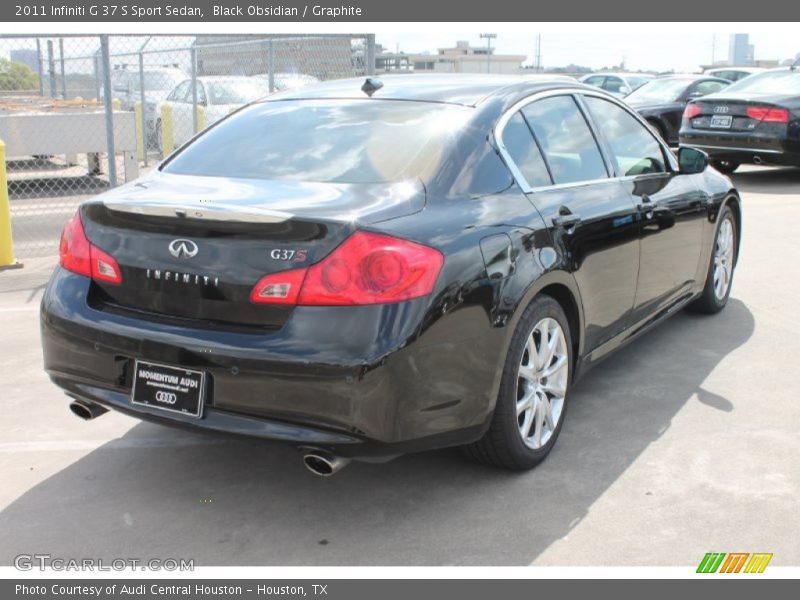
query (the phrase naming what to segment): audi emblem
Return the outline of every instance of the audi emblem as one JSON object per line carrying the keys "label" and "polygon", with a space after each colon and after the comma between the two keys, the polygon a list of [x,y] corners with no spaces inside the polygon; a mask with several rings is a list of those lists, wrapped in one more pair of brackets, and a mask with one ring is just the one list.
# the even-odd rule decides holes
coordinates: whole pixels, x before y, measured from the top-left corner
{"label": "audi emblem", "polygon": [[199,249],[196,243],[188,239],[181,238],[173,240],[169,245],[168,248],[171,255],[176,258],[192,258],[197,255]]}
{"label": "audi emblem", "polygon": [[714,113],[719,114],[721,114],[728,113],[730,109],[728,106],[715,106],[714,109]]}
{"label": "audi emblem", "polygon": [[162,390],[156,392],[155,397],[156,401],[170,405],[174,405],[177,401],[177,396],[175,393]]}

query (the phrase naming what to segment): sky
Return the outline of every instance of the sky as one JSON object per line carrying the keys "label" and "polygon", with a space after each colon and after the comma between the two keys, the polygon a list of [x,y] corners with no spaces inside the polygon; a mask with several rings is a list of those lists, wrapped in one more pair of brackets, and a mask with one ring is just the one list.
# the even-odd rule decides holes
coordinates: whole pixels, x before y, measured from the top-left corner
{"label": "sky", "polygon": [[[711,64],[713,50],[715,60],[728,59],[729,31],[696,31],[681,32],[680,24],[665,24],[660,27],[644,24],[630,24],[630,31],[618,30],[602,32],[606,25],[598,23],[595,31],[543,31],[541,41],[542,66],[546,67],[565,66],[571,63],[596,69],[618,65],[624,60],[626,67],[631,70],[680,71],[696,71],[701,64]],[[404,31],[400,29],[396,32],[377,32],[376,41],[390,51],[418,52],[427,51],[435,53],[437,47],[453,47],[456,40],[467,40],[473,45],[486,46],[486,40],[479,38],[479,31],[467,31],[462,27],[440,33]],[[497,53],[527,55],[526,64],[533,64],[537,32],[535,24],[529,24],[530,33],[519,32],[519,27],[503,27],[498,24],[484,25],[485,32],[497,33],[497,38],[491,41]],[[794,57],[800,50],[800,37],[786,32],[764,32],[750,33],[750,43],[755,45],[755,59],[783,59]]]}

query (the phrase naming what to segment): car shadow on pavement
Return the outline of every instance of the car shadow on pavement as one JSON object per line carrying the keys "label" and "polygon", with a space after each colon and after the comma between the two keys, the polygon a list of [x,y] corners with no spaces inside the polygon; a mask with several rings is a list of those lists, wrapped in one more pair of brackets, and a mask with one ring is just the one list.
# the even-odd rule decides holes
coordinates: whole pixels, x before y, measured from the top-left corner
{"label": "car shadow on pavement", "polygon": [[732,298],[726,310],[712,318],[682,312],[596,367],[575,388],[561,438],[549,458],[534,471],[519,473],[496,470],[466,462],[455,449],[404,456],[383,465],[354,463],[332,478],[318,478],[304,470],[298,453],[289,447],[253,441],[225,440],[145,423],[136,424],[126,435],[97,448],[27,491],[0,513],[0,564],[10,564],[16,554],[42,552],[65,558],[164,557],[194,559],[196,565],[527,565],[581,522],[599,499],[652,443],[668,431],[672,420],[692,398],[724,411],[737,410],[728,400],[704,391],[701,385],[722,359],[746,342],[754,331],[754,317],[743,303]]}
{"label": "car shadow on pavement", "polygon": [[731,176],[733,183],[742,194],[754,193],[758,194],[789,195],[795,196],[800,193],[800,168],[788,167],[776,167],[774,168],[762,168],[738,171]]}

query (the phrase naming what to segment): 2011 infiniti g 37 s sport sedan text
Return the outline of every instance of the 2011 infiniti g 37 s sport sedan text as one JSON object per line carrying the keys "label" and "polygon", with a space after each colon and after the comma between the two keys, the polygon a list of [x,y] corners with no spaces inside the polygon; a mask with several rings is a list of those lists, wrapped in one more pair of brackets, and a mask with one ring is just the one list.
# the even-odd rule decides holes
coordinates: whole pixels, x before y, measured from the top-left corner
{"label": "2011 infiniti g 37 s sport sedan text", "polygon": [[72,412],[89,419],[111,409],[161,423],[284,441],[302,449],[309,469],[330,475],[353,458],[380,462],[400,453],[461,445],[470,458],[515,470],[533,467],[550,452],[564,422],[572,382],[591,364],[684,306],[712,314],[728,301],[741,228],[740,200],[729,180],[708,167],[704,153],[683,147],[676,158],[633,111],[601,90],[561,79],[413,76],[335,82],[274,95],[243,108],[190,141],[145,177],[85,202],[64,228],[58,266],[43,297],[41,315],[45,369],[72,400]]}

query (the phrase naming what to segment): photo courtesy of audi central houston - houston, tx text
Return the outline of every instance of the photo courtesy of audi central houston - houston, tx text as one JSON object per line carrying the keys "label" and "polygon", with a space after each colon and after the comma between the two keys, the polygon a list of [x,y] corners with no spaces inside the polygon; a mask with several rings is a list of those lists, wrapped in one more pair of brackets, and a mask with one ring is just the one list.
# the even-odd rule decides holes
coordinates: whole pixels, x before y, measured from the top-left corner
{"label": "photo courtesy of audi central houston - houston, tx text", "polygon": [[[464,22],[447,21],[434,6],[427,22],[404,22],[396,5],[383,22],[375,6],[252,6],[239,2],[214,7],[199,1],[182,5],[118,6],[113,15],[62,16],[51,4],[11,10],[0,40],[0,572],[45,588],[7,587],[13,597],[257,597],[376,597],[380,577],[398,578],[397,597],[434,592],[419,571],[450,580],[451,595],[532,593],[526,577],[613,577],[774,581],[800,576],[800,443],[798,282],[800,202],[800,42],[795,23],[537,22],[525,6],[517,23],[475,19],[484,9],[465,7]],[[507,578],[508,589],[470,588],[464,577]],[[498,15],[517,9],[502,0]]]}

